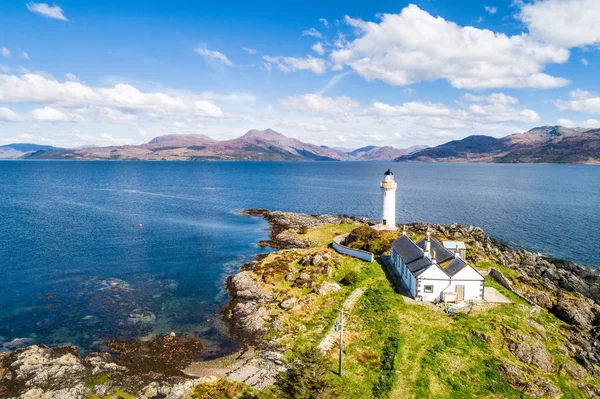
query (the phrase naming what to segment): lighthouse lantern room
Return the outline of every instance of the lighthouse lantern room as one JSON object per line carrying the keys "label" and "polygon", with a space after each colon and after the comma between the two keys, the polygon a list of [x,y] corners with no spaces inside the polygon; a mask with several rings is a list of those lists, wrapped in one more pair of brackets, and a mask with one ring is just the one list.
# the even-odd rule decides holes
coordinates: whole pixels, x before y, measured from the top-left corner
{"label": "lighthouse lantern room", "polygon": [[380,186],[383,194],[383,213],[382,222],[379,228],[382,229],[397,230],[395,217],[396,215],[396,209],[395,205],[396,199],[396,192],[397,184],[394,179],[394,175],[389,168],[384,176]]}

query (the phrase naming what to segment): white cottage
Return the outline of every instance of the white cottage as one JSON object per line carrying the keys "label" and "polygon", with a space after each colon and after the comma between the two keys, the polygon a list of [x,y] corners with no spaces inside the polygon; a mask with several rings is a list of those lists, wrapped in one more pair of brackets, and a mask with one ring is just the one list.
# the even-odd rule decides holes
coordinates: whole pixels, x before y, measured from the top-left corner
{"label": "white cottage", "polygon": [[415,243],[403,232],[402,236],[392,243],[391,260],[393,266],[401,276],[412,297],[424,301],[450,301],[455,300],[478,301],[483,300],[484,288],[484,278],[461,257],[460,245],[456,246],[456,242],[451,243],[457,249],[454,253],[432,237],[429,232],[425,238]]}

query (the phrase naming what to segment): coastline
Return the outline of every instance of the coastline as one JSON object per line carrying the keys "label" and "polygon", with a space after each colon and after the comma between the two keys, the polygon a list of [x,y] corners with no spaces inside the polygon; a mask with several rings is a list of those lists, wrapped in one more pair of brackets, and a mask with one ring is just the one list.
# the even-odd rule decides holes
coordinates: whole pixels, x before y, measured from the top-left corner
{"label": "coastline", "polygon": [[[48,348],[42,345],[22,348],[14,352],[0,353],[0,397],[22,397],[35,389],[40,395],[44,392],[35,376],[41,373],[53,379],[52,372],[60,372],[52,397],[86,397],[91,391],[101,396],[117,388],[137,392],[140,398],[160,397],[171,398],[188,398],[193,386],[223,377],[242,382],[259,389],[272,384],[278,373],[284,369],[285,347],[281,347],[274,338],[285,336],[269,312],[261,311],[267,306],[282,308],[284,299],[264,290],[271,272],[273,282],[279,281],[280,270],[260,268],[269,254],[263,254],[241,267],[240,271],[226,279],[231,300],[223,312],[233,336],[240,340],[244,348],[234,354],[208,361],[193,361],[199,350],[198,340],[188,337],[168,336],[144,343],[143,347],[154,346],[157,351],[142,350],[144,359],[162,358],[167,353],[189,353],[177,362],[168,361],[159,365],[151,360],[149,368],[135,359],[136,367],[130,366],[139,353],[139,341],[132,341],[133,347],[121,348],[121,356],[114,353],[93,353],[82,359],[73,347]],[[479,254],[484,254],[504,268],[499,273],[498,282],[571,326],[571,338],[575,343],[572,351],[580,364],[592,375],[597,375],[596,365],[600,362],[600,331],[596,328],[600,313],[600,277],[597,272],[571,262],[512,248],[506,244],[488,236],[478,227],[457,225],[427,225],[418,221],[407,225],[412,233],[423,234],[429,226],[437,234],[469,241],[475,250],[470,256],[470,261],[477,264]],[[333,251],[320,249],[315,254],[313,248],[322,248],[323,242],[302,237],[294,232],[304,227],[310,229],[331,225],[345,225],[374,224],[370,220],[343,215],[312,215],[256,209],[250,209],[238,212],[243,215],[264,218],[269,224],[269,239],[258,243],[262,246],[269,246],[275,249],[274,256],[286,256],[290,252],[295,256],[311,259],[337,256]],[[90,387],[89,378],[100,375],[106,376],[110,381]],[[512,271],[518,271],[518,277],[511,281]],[[23,364],[36,365],[24,371]],[[256,273],[263,274],[260,280],[255,279]],[[56,370],[57,362],[62,365]]]}

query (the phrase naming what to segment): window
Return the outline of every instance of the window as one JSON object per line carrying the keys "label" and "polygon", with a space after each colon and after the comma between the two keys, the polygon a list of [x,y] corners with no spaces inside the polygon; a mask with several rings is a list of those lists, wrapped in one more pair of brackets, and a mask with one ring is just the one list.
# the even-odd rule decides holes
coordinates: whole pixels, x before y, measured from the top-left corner
{"label": "window", "polygon": [[425,285],[424,288],[424,293],[433,293],[434,286],[432,285]]}

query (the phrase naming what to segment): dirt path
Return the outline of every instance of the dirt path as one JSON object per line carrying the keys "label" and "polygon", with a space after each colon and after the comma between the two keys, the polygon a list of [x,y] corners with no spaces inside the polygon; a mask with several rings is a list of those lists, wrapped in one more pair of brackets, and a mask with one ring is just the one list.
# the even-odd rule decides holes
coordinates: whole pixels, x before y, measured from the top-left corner
{"label": "dirt path", "polygon": [[[330,330],[318,346],[318,347],[322,352],[326,352],[330,350],[339,335],[335,330],[333,325]],[[351,293],[351,295],[344,301],[343,308],[346,310],[351,310],[355,304],[362,295],[364,291],[360,288],[358,288]]]}

